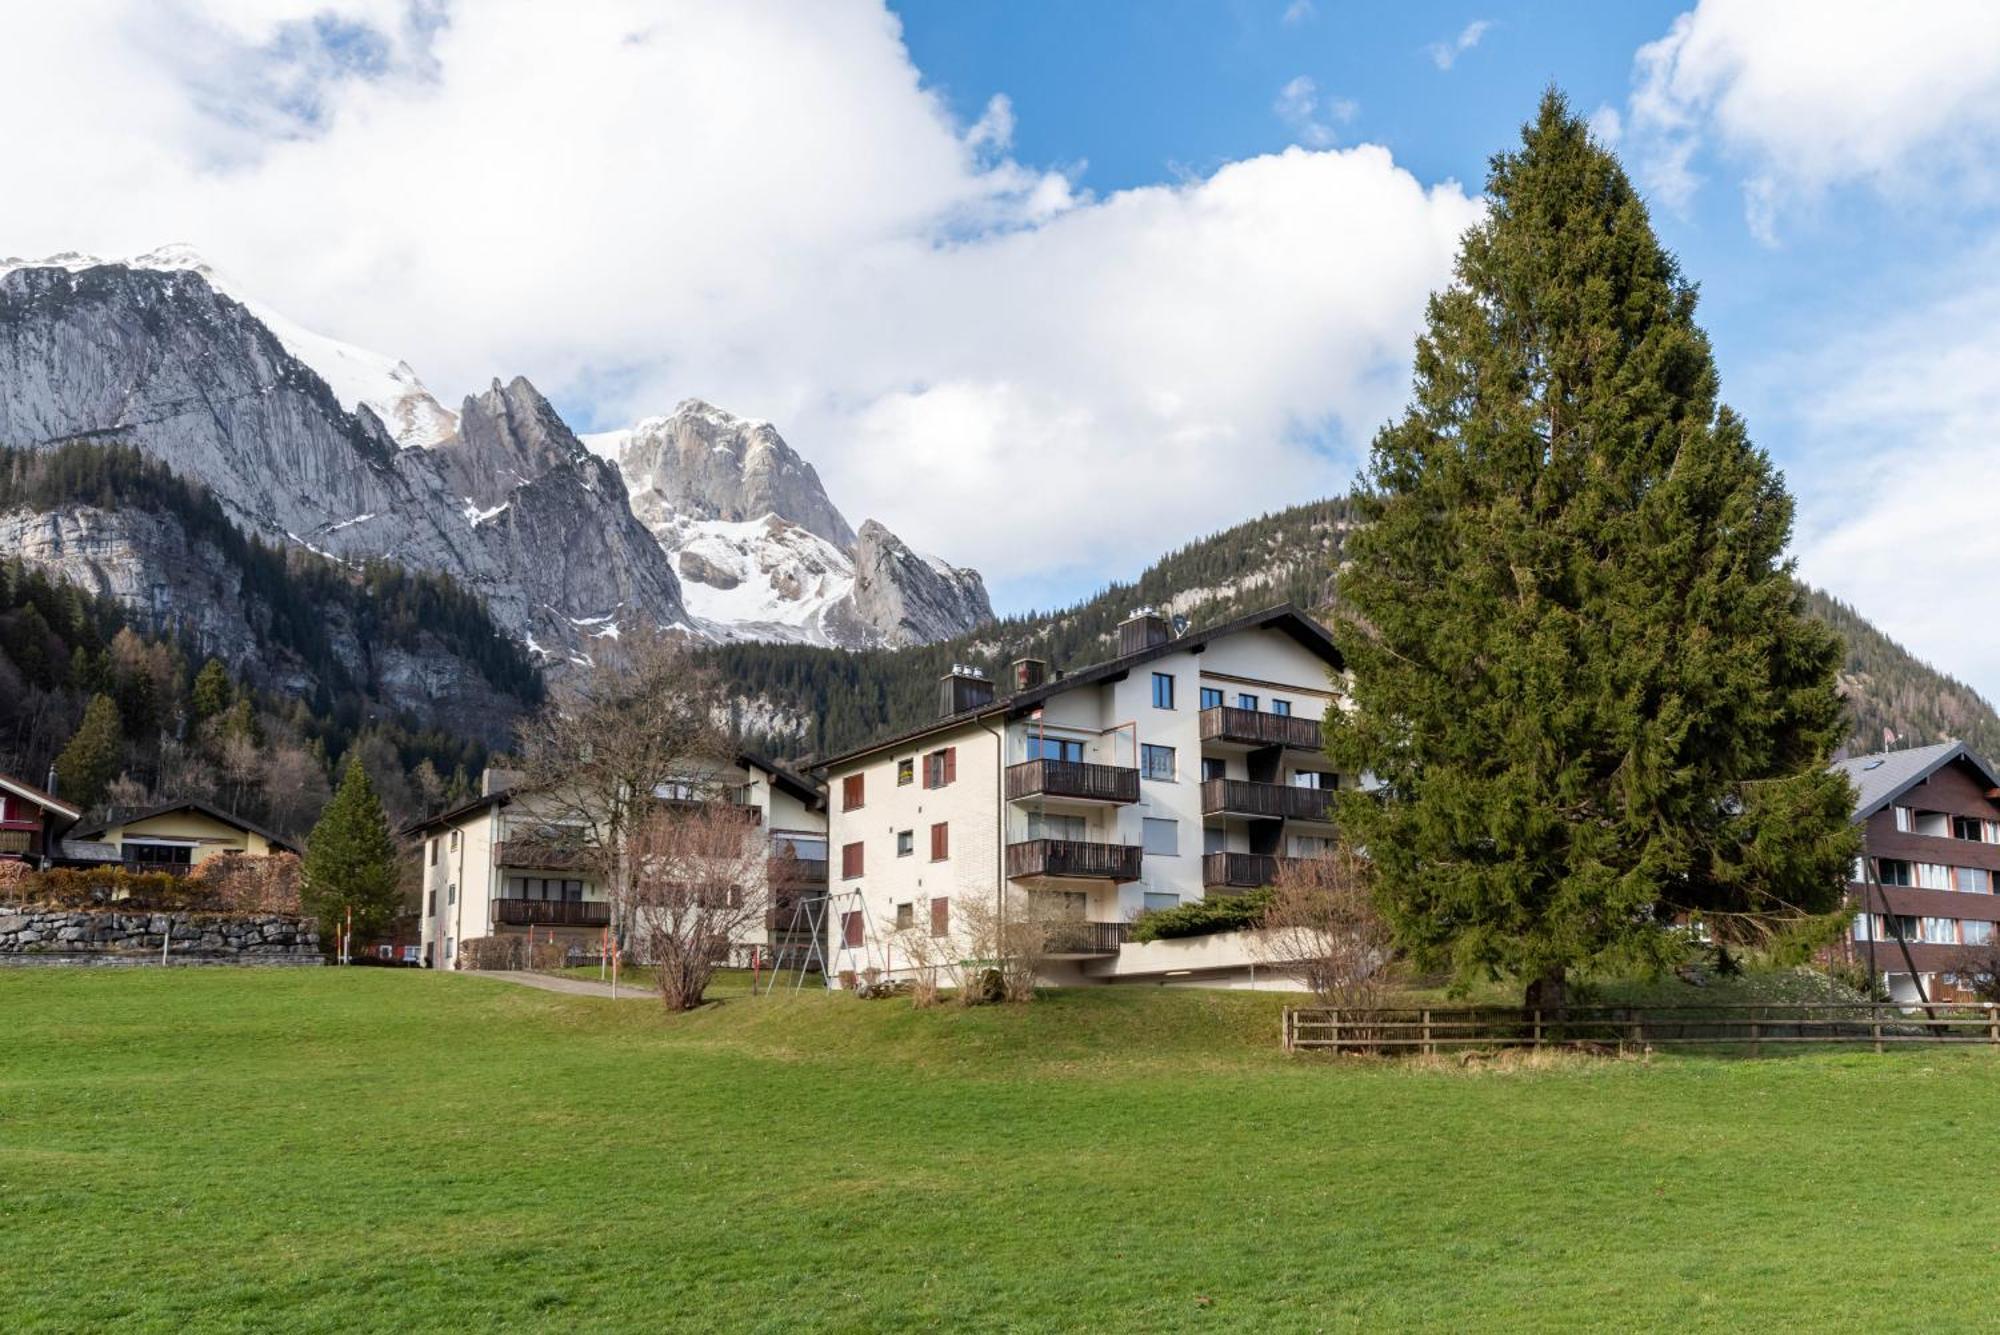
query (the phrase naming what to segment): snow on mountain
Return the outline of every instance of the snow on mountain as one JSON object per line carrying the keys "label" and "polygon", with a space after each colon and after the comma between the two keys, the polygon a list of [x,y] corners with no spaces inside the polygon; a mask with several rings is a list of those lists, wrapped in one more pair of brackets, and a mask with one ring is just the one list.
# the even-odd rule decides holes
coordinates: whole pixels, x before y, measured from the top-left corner
{"label": "snow on mountain", "polygon": [[849,555],[825,539],[775,514],[748,521],[681,519],[654,530],[664,549],[674,554],[684,604],[703,632],[718,640],[757,640],[819,644],[846,643],[858,637],[847,607],[854,587],[854,567]]}
{"label": "snow on mountain", "polygon": [[438,444],[456,430],[458,417],[434,398],[408,363],[318,334],[299,325],[249,295],[190,246],[175,243],[132,258],[112,261],[68,251],[41,259],[0,258],[0,276],[13,269],[48,267],[79,271],[113,262],[141,270],[194,273],[250,311],[293,356],[317,373],[349,412],[366,405],[383,423],[393,438],[405,448]]}

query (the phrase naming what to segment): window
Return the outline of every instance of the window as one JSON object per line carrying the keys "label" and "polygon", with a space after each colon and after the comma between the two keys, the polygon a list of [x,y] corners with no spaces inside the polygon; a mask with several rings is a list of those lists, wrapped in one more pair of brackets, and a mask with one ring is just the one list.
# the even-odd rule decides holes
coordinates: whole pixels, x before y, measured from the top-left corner
{"label": "window", "polygon": [[1085,839],[1087,832],[1086,821],[1082,816],[1049,814],[1041,812],[1031,812],[1028,821],[1028,838],[1033,839],[1055,839],[1077,841]]}
{"label": "window", "polygon": [[948,898],[937,897],[930,900],[930,934],[935,938],[942,938],[948,936],[950,931]]}
{"label": "window", "polygon": [[460,832],[456,830],[452,830],[450,837],[450,850],[457,851],[460,845]]}
{"label": "window", "polygon": [[842,879],[851,879],[859,877],[863,874],[864,858],[864,845],[860,842],[852,842],[844,845],[842,849]]}
{"label": "window", "polygon": [[438,838],[434,837],[428,841],[428,857],[430,866],[437,866],[439,859],[441,842]]}
{"label": "window", "polygon": [[428,906],[427,911],[430,916],[436,916],[438,907],[437,902],[437,890],[433,887],[428,893]]}
{"label": "window", "polygon": [[1912,832],[1914,825],[1914,814],[1912,810],[1906,807],[1896,806],[1894,810],[1895,829],[1899,832]]}
{"label": "window", "polygon": [[1219,688],[1201,687],[1199,691],[1200,708],[1204,710],[1222,707],[1224,703],[1224,692]]}
{"label": "window", "polygon": [[949,845],[949,827],[947,822],[933,823],[930,829],[930,858],[934,862],[947,860],[950,856]]}
{"label": "window", "polygon": [[865,796],[865,775],[858,774],[844,777],[842,786],[843,802],[842,811],[853,811],[863,807]]}
{"label": "window", "polygon": [[447,936],[445,943],[445,957],[448,961],[454,957],[455,947],[455,943],[454,938]]}
{"label": "window", "polygon": [[1244,710],[1257,711],[1260,707],[1259,697],[1251,693],[1239,693],[1237,697],[1237,707]]}
{"label": "window", "polygon": [[1056,891],[1031,891],[1029,897],[1030,912],[1039,920],[1046,922],[1080,922],[1086,920],[1087,896],[1082,892]]}
{"label": "window", "polygon": [[1321,836],[1294,835],[1291,840],[1292,856],[1302,858],[1311,858],[1324,856],[1332,852],[1335,845],[1334,839]]}
{"label": "window", "polygon": [[1152,702],[1154,708],[1170,710],[1174,708],[1174,693],[1175,679],[1171,674],[1161,673],[1152,673]]}
{"label": "window", "polygon": [[897,930],[906,930],[914,927],[914,904],[909,902],[902,902],[895,905],[895,926]]}
{"label": "window", "polygon": [[928,789],[941,788],[954,782],[956,777],[956,747],[949,747],[927,754],[924,758],[924,787]]}
{"label": "window", "polygon": [[1864,942],[1870,940],[1870,923],[1872,915],[1864,914],[1857,914],[1853,921],[1851,931],[1851,939],[1857,942]]}
{"label": "window", "polygon": [[127,841],[122,848],[122,861],[128,869],[156,869],[172,871],[186,869],[192,866],[192,848],[186,845],[171,845]]}
{"label": "window", "polygon": [[1270,712],[1277,716],[1288,717],[1291,713],[1291,703],[1287,700],[1273,698],[1270,703]]}
{"label": "window", "polygon": [[1921,921],[1922,941],[1931,944],[1957,944],[1956,920],[1936,917],[1924,917]]}
{"label": "window", "polygon": [[1977,842],[1984,842],[1983,822],[1976,818],[1953,816],[1951,820],[1953,838]]}
{"label": "window", "polygon": [[447,886],[447,905],[455,905],[456,891],[455,883]]}
{"label": "window", "polygon": [[1202,781],[1219,780],[1226,778],[1226,763],[1222,758],[1202,757],[1200,764],[1200,772]]}
{"label": "window", "polygon": [[842,919],[842,942],[846,948],[858,948],[863,944],[864,936],[863,914],[859,911],[843,912]]}
{"label": "window", "polygon": [[1145,912],[1161,912],[1177,908],[1180,902],[1180,895],[1168,893],[1145,892],[1143,899]]}
{"label": "window", "polygon": [[1962,892],[1977,893],[1991,893],[1991,876],[1985,869],[1960,867],[1955,869],[1956,889]]}
{"label": "window", "polygon": [[1338,788],[1337,774],[1330,772],[1300,770],[1293,773],[1291,777],[1292,787],[1334,792]]}
{"label": "window", "polygon": [[1203,826],[1203,850],[1205,854],[1215,854],[1227,852],[1227,831],[1223,827]]}
{"label": "window", "polygon": [[913,830],[903,830],[896,833],[896,856],[901,857],[913,855],[914,845]]}
{"label": "window", "polygon": [[1877,859],[1877,878],[1883,886],[1910,886],[1914,884],[1913,865],[1908,861],[1897,859]]}
{"label": "window", "polygon": [[1145,817],[1142,822],[1143,830],[1143,848],[1146,855],[1178,856],[1178,820]]}
{"label": "window", "polygon": [[583,898],[583,881],[570,878],[508,877],[506,884],[506,898],[569,902],[581,902]]}
{"label": "window", "polygon": [[1084,749],[1082,741],[1035,734],[1026,739],[1026,755],[1029,760],[1043,759],[1074,762],[1082,762]]}
{"label": "window", "polygon": [[1939,864],[1916,864],[1916,880],[1919,888],[1947,890],[1952,888],[1950,869],[1946,866]]}
{"label": "window", "polygon": [[1145,744],[1141,746],[1142,775],[1145,779],[1172,781],[1176,776],[1175,750],[1171,747]]}
{"label": "window", "polygon": [[1882,935],[1877,939],[1890,940],[1914,941],[1919,939],[1919,919],[1911,915],[1877,915]]}
{"label": "window", "polygon": [[1992,943],[1994,923],[1988,921],[1978,920],[1964,920],[1960,923],[1962,935],[1962,944],[1969,946],[1986,945]]}
{"label": "window", "polygon": [[908,757],[897,760],[896,765],[896,782],[898,786],[908,786],[914,782],[915,761],[914,757]]}

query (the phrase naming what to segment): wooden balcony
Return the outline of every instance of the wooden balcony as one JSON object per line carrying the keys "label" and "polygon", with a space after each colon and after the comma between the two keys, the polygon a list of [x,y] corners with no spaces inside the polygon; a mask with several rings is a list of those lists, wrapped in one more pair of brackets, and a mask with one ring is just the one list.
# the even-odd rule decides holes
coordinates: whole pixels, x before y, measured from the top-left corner
{"label": "wooden balcony", "polygon": [[1201,783],[1202,812],[1206,815],[1239,816],[1254,819],[1281,819],[1328,822],[1333,793],[1327,790],[1227,779],[1208,779]]}
{"label": "wooden balcony", "polygon": [[519,837],[496,841],[493,855],[496,866],[523,870],[574,871],[588,866],[587,850],[579,844],[540,838]]}
{"label": "wooden balcony", "polygon": [[1034,759],[1009,766],[1006,772],[1006,793],[1009,800],[1045,798],[1098,803],[1125,804],[1136,802],[1140,794],[1140,775],[1136,768],[1049,759]]}
{"label": "wooden balcony", "polygon": [[785,856],[774,856],[769,861],[768,875],[775,893],[789,889],[824,890],[829,880],[829,864],[827,859],[808,859]]}
{"label": "wooden balcony", "polygon": [[554,926],[600,928],[610,925],[610,904],[605,901],[567,901],[500,898],[493,901],[494,924],[505,926]]}
{"label": "wooden balcony", "polygon": [[1296,860],[1271,855],[1227,852],[1203,854],[1202,870],[1204,887],[1212,889],[1253,889],[1272,884],[1279,872]]}
{"label": "wooden balcony", "polygon": [[1129,937],[1130,924],[1124,922],[1058,921],[1046,924],[1044,950],[1051,956],[1116,954]]}
{"label": "wooden balcony", "polygon": [[1006,873],[1011,880],[1039,877],[1105,879],[1124,882],[1138,880],[1141,874],[1142,850],[1141,846],[1043,838],[1011,843],[1006,848]]}
{"label": "wooden balcony", "polygon": [[1320,719],[1310,716],[1282,715],[1270,712],[1222,706],[1202,710],[1199,717],[1200,738],[1204,742],[1238,744],[1256,747],[1278,746],[1318,752],[1324,748]]}
{"label": "wooden balcony", "polygon": [[718,785],[700,791],[655,795],[655,804],[662,810],[679,813],[692,813],[707,809],[717,809],[748,824],[761,824],[763,811],[752,803],[753,788],[749,785]]}

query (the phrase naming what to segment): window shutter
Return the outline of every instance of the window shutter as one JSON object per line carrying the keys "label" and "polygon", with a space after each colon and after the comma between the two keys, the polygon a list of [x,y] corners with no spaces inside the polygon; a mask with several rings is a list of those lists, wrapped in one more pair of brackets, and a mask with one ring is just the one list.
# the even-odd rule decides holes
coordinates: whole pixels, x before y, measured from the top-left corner
{"label": "window shutter", "polygon": [[927,790],[937,787],[940,770],[939,753],[933,752],[925,755],[922,759],[922,786]]}
{"label": "window shutter", "polygon": [[863,919],[859,911],[843,913],[843,942],[846,947],[857,948],[863,945]]}
{"label": "window shutter", "polygon": [[931,860],[936,861],[946,860],[949,856],[949,823],[941,822],[931,825]]}
{"label": "window shutter", "polygon": [[956,781],[956,747],[948,747],[943,750],[943,766],[944,772],[943,783],[948,784]]}
{"label": "window shutter", "polygon": [[844,878],[860,877],[863,873],[864,845],[860,842],[853,842],[844,845],[842,851],[842,873]]}
{"label": "window shutter", "polygon": [[843,781],[843,810],[852,810],[861,808],[864,804],[865,786],[865,775],[858,774],[846,777]]}
{"label": "window shutter", "polygon": [[949,935],[949,902],[947,898],[939,897],[930,900],[930,929],[932,937],[944,937]]}

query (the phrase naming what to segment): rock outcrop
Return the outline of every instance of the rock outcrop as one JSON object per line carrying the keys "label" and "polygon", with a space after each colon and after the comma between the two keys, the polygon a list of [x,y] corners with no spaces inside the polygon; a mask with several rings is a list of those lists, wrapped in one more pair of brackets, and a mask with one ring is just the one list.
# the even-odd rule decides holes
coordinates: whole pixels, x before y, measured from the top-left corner
{"label": "rock outcrop", "polygon": [[980,575],[918,554],[875,520],[864,522],[855,549],[854,609],[861,622],[879,630],[887,647],[906,647],[947,638],[992,620],[992,610]]}

